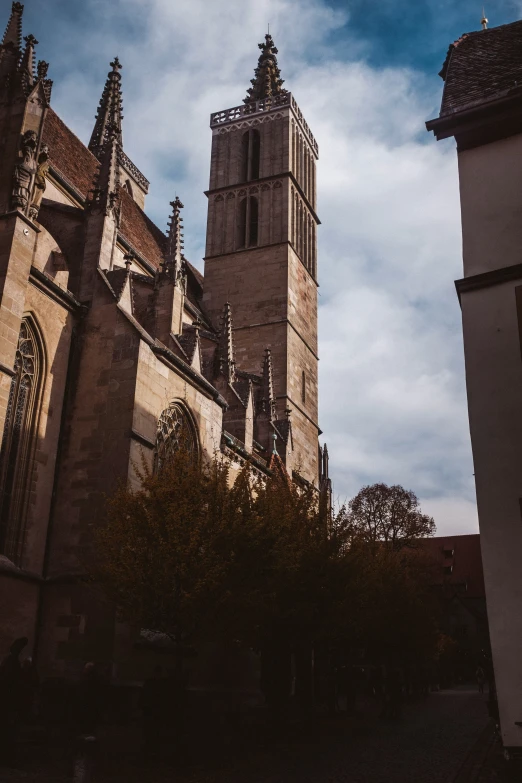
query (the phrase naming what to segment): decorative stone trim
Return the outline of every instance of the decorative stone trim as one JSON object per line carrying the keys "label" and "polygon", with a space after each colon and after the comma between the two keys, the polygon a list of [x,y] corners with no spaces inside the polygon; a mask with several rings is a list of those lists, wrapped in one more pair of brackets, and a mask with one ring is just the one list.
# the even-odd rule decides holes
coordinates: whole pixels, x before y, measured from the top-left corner
{"label": "decorative stone trim", "polygon": [[256,184],[249,187],[242,186],[222,192],[214,196],[213,200],[216,203],[222,202],[224,199],[231,200],[237,197],[239,198],[243,198],[248,195],[255,195],[259,193],[259,187],[261,187],[261,191],[265,192],[271,189],[278,189],[282,187],[282,181],[279,179],[275,180],[272,180],[265,182],[260,186]]}
{"label": "decorative stone trim", "polygon": [[245,104],[221,111],[212,113],[210,119],[210,127],[220,133],[226,133],[233,130],[246,129],[276,119],[284,118],[284,113],[272,111],[280,107],[287,107],[291,109],[316,155],[318,155],[318,145],[295,99],[290,92],[283,92],[278,95]]}

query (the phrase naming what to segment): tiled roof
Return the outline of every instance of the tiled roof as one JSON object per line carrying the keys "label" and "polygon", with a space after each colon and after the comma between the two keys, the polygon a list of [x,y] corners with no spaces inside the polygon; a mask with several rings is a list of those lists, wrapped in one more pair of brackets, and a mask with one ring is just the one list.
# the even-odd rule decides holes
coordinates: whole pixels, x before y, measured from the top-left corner
{"label": "tiled roof", "polygon": [[[51,108],[46,117],[43,136],[44,142],[49,145],[51,166],[77,191],[85,198],[93,187],[98,168],[98,161],[81,141],[63,122]],[[121,221],[120,228],[122,235],[137,252],[155,268],[160,267],[166,243],[166,235],[143,211],[124,188],[120,188]],[[199,308],[202,296],[203,276],[191,263],[187,262],[188,284],[187,294],[190,301]]]}
{"label": "tiled roof", "polygon": [[445,81],[440,117],[445,116],[503,96],[514,88],[522,87],[522,20],[513,23],[464,35],[450,46],[447,57],[440,75]]}
{"label": "tiled roof", "polygon": [[158,268],[162,261],[166,240],[166,236],[143,211],[123,187],[119,191],[121,210],[121,216],[120,231],[122,235],[132,246],[141,255],[154,266]]}
{"label": "tiled roof", "polygon": [[45,120],[43,135],[43,141],[49,146],[50,160],[51,165],[85,198],[93,187],[94,181],[99,165],[97,160],[81,141],[62,121],[50,107]]}

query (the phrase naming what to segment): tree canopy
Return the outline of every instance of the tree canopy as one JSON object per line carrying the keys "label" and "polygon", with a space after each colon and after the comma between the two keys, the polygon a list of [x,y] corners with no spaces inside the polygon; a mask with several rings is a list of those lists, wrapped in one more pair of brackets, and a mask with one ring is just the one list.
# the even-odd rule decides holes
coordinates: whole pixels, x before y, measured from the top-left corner
{"label": "tree canopy", "polygon": [[399,485],[389,486],[383,483],[378,483],[368,486],[364,486],[348,504],[348,510],[352,539],[362,542],[373,544],[377,542],[387,542],[395,551],[405,547],[414,547],[419,539],[431,536],[435,533],[435,520],[421,512],[419,501],[415,494]]}
{"label": "tree canopy", "polygon": [[332,513],[315,488],[292,483],[282,466],[261,479],[246,463],[233,482],[228,466],[217,458],[204,466],[180,450],[156,474],[143,469],[138,492],[122,487],[108,502],[106,520],[95,530],[96,560],[93,577],[118,608],[121,618],[137,628],[146,628],[195,645],[201,640],[227,639],[256,650],[276,641],[287,649],[301,646],[366,650],[372,658],[425,655],[433,647],[436,625],[428,570],[419,553],[411,549],[416,538],[434,533],[434,520],[422,514],[414,493],[381,484],[363,488],[345,509]]}

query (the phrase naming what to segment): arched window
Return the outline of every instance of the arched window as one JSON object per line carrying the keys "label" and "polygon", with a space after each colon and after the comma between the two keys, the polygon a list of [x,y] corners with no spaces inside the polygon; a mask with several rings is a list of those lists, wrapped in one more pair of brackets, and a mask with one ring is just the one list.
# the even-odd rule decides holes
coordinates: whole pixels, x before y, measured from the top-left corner
{"label": "arched window", "polygon": [[241,181],[247,181],[254,180],[259,178],[260,162],[260,132],[255,129],[251,129],[243,134],[241,149]]}
{"label": "arched window", "polygon": [[180,403],[174,402],[161,413],[158,422],[155,455],[155,471],[161,470],[164,465],[180,448],[196,458],[198,453],[198,442],[194,426],[185,408]]}
{"label": "arched window", "polygon": [[258,198],[254,196],[250,196],[242,199],[239,203],[237,227],[237,238],[236,249],[240,249],[257,246],[258,242],[259,210]]}
{"label": "arched window", "polygon": [[29,317],[22,320],[14,366],[15,373],[11,382],[2,441],[0,463],[0,552],[16,563],[20,563],[22,555],[27,507],[29,496],[31,470],[33,461],[35,434],[40,404],[42,379],[44,374],[44,355],[33,323]]}
{"label": "arched window", "polygon": [[302,372],[301,383],[301,399],[303,403],[306,403],[306,377],[304,369]]}

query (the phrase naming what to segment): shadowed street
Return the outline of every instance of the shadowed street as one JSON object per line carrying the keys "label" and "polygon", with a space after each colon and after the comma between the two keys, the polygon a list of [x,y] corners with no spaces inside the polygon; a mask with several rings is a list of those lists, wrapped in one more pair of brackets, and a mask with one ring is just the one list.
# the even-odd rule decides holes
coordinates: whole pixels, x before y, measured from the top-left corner
{"label": "shadowed street", "polygon": [[[406,704],[400,720],[380,721],[375,704],[357,718],[338,717],[313,727],[297,724],[294,729],[267,740],[252,741],[246,749],[242,742],[239,748],[230,740],[223,749],[205,752],[204,739],[198,747],[196,742],[182,767],[166,765],[145,766],[139,755],[139,733],[137,729],[121,735],[109,728],[100,736],[100,756],[94,780],[103,783],[164,783],[174,780],[184,783],[300,783],[450,783],[462,779],[458,776],[488,724],[485,700],[476,691],[464,688],[432,693],[425,702]],[[6,774],[0,779],[8,783],[23,779],[27,783],[61,783],[67,780],[64,769],[36,760]]]}

